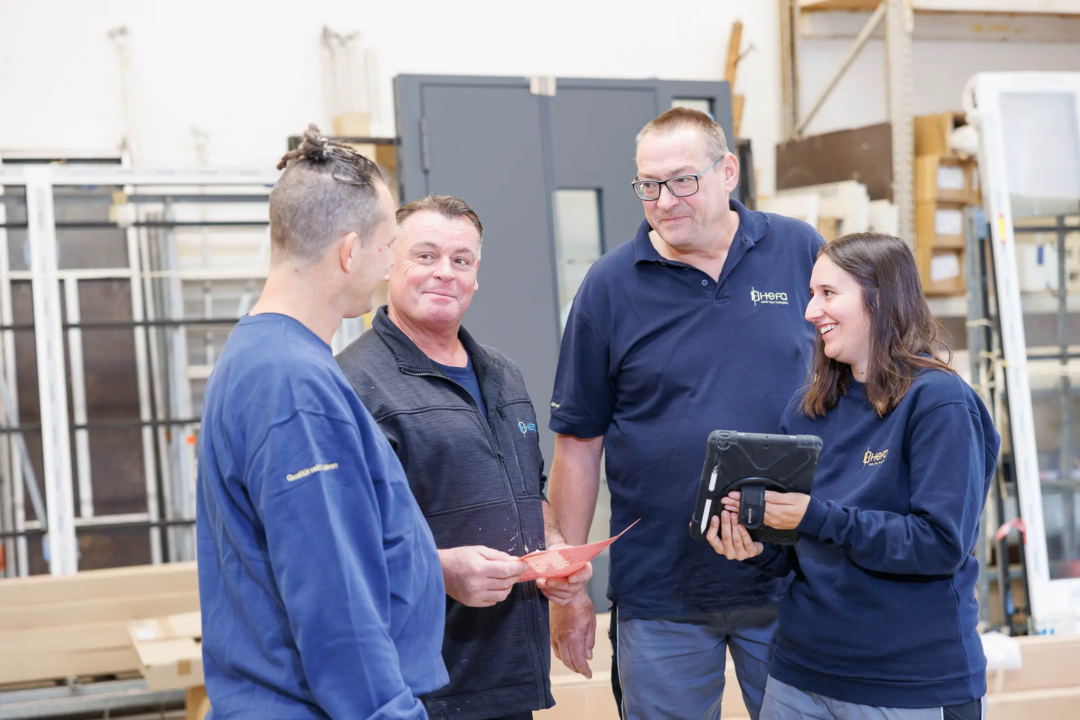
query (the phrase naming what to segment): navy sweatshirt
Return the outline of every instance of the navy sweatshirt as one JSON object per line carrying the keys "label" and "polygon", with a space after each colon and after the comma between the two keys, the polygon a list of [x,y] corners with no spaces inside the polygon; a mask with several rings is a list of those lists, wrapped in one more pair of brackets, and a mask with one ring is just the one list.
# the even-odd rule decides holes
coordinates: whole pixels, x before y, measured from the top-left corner
{"label": "navy sweatshirt", "polygon": [[880,419],[865,397],[862,384],[853,382],[837,405],[822,418],[810,419],[799,410],[800,392],[782,418],[781,433],[820,435],[824,444],[808,509],[799,527],[802,536],[794,548],[782,551],[772,546],[751,562],[778,575],[796,571],[780,609],[780,627],[770,674],[796,688],[844,701],[875,706],[917,708],[963,704],[986,694],[985,659],[977,631],[978,613],[975,589],[979,568],[973,555],[981,516],[1001,441],[982,402],[962,378],[942,370],[923,370],[896,408]]}
{"label": "navy sweatshirt", "polygon": [[207,384],[199,445],[197,529],[205,679],[214,718],[273,718],[277,720],[324,720],[328,718],[426,719],[419,697],[447,683],[448,677],[441,655],[445,599],[441,567],[432,535],[411,493],[403,470],[385,437],[348,384],[326,343],[296,320],[275,313],[243,317],[230,336]]}

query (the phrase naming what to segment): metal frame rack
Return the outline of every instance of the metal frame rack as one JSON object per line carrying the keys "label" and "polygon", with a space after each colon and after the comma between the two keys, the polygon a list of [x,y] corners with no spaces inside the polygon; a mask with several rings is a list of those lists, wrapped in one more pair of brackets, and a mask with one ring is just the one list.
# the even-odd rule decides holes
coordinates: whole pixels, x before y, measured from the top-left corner
{"label": "metal frame rack", "polygon": [[[972,384],[985,402],[1005,442],[982,517],[981,530],[975,554],[980,564],[980,575],[977,589],[981,620],[988,628],[991,624],[991,581],[996,581],[1002,624],[1009,634],[1025,634],[1029,631],[1030,607],[1017,605],[1012,593],[1013,569],[1010,565],[1009,533],[1001,530],[1011,507],[1017,504],[1018,490],[1011,450],[1009,416],[1007,410],[1007,390],[1004,378],[1004,362],[1001,351],[1000,328],[996,321],[999,315],[989,240],[990,232],[983,209],[969,206],[964,212],[965,257],[968,286],[967,338]],[[1025,602],[1030,603],[1027,587],[1027,569],[1022,545],[1025,534],[1019,532],[1021,545],[1019,571],[1025,591]],[[990,547],[994,547],[994,562],[991,570]]]}
{"label": "metal frame rack", "polygon": [[[198,394],[191,385],[207,378],[216,347],[211,330],[226,331],[247,311],[266,272],[269,248],[265,203],[278,173],[255,171],[139,171],[108,165],[0,164],[0,219],[0,400],[5,408],[0,422],[0,527],[9,575],[29,574],[28,537],[47,534],[48,565],[52,574],[71,574],[78,570],[77,533],[108,528],[147,528],[151,563],[194,558],[195,434],[198,422]],[[134,344],[139,417],[95,423],[87,418],[87,393],[83,353],[87,334],[104,329],[131,331]],[[95,512],[90,466],[90,434],[101,427],[140,428],[146,512],[101,515]],[[127,264],[120,267],[60,268],[57,233],[104,228],[124,230]],[[79,283],[101,279],[129,284],[131,316],[99,321],[82,320]],[[33,330],[41,417],[38,425],[20,425],[15,349],[17,334]],[[83,200],[109,204],[109,222],[56,222],[56,204],[72,200],[63,192],[73,188],[111,190]],[[213,267],[222,238],[235,237],[238,228],[257,235],[259,242],[242,244],[231,267]],[[17,324],[13,320],[12,285],[30,281],[34,322]],[[13,270],[10,266],[10,230],[25,230],[29,270]],[[42,439],[42,499],[26,436],[38,431]],[[3,210],[22,205],[26,223],[8,222]],[[188,343],[194,337],[204,345],[200,362],[191,362]],[[223,281],[237,286],[231,298],[214,292]],[[219,306],[236,301],[235,312],[221,313]],[[27,498],[35,518],[27,517]]]}
{"label": "metal frame rack", "polygon": [[[1080,623],[1080,579],[1075,568],[1080,561],[1076,533],[1076,498],[1080,485],[1074,460],[1080,443],[1074,405],[1077,349],[1069,343],[1080,306],[1070,295],[1066,237],[1080,232],[1075,220],[1080,214],[1080,175],[1076,174],[1075,159],[1080,150],[1080,73],[995,73],[974,75],[965,91],[964,106],[980,137],[980,169],[985,209],[989,219],[1004,375],[1008,391],[1008,423],[1021,517],[1026,529],[1025,558],[1033,621],[1036,632],[1075,632]],[[1053,236],[1057,257],[1056,276],[1050,296],[1022,291],[1020,267],[1022,241],[1037,233]],[[1055,339],[1050,349],[1029,347],[1030,340],[1040,346],[1039,337]],[[1042,444],[1057,454],[1057,458],[1040,451]],[[1052,409],[1054,395],[1059,399],[1060,409]],[[1037,406],[1035,398],[1052,399]]]}
{"label": "metal frame rack", "polygon": [[[835,73],[804,117],[800,117],[800,100],[798,74],[798,52],[802,11],[816,4],[805,0],[781,0],[781,63],[785,138],[798,139],[884,19],[885,24],[886,46],[887,114],[892,125],[893,199],[898,208],[900,237],[914,238],[915,220],[914,181],[914,130],[912,108],[912,50],[913,16],[908,0],[884,0],[867,3],[873,11],[857,34],[854,42]],[[848,2],[845,10],[853,9]]]}

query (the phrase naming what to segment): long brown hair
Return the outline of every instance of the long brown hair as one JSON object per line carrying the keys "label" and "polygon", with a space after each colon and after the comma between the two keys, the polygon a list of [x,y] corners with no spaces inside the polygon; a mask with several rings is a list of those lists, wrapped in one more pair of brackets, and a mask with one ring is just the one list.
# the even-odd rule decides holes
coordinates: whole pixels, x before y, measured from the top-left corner
{"label": "long brown hair", "polygon": [[[940,352],[951,358],[951,351],[941,338],[942,326],[932,315],[924,298],[915,260],[906,243],[896,237],[874,233],[856,233],[843,236],[823,246],[817,257],[827,257],[840,269],[856,280],[861,287],[864,307],[870,322],[870,355],[864,389],[867,399],[879,416],[883,416],[897,406],[912,384],[919,370],[931,368],[954,372],[935,355]],[[800,409],[811,417],[822,416],[836,405],[852,380],[850,366],[826,357],[823,338],[818,334],[809,384]]]}

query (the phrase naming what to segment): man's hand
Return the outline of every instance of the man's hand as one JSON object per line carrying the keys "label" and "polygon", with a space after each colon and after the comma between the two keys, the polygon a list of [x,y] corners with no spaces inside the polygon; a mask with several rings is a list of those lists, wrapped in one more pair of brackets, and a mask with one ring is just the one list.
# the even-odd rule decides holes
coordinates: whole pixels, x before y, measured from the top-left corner
{"label": "man's hand", "polygon": [[[583,568],[569,576],[560,578],[541,578],[536,581],[536,585],[549,600],[558,605],[566,605],[570,600],[584,589],[593,572],[591,561]],[[555,550],[572,547],[565,543],[557,543],[548,546],[547,550]]]}
{"label": "man's hand", "polygon": [[719,515],[712,518],[706,538],[715,551],[728,559],[742,561],[759,555],[763,550],[763,544],[752,540],[746,528],[738,522],[737,515],[725,509]]}
{"label": "man's hand", "polygon": [[506,553],[483,546],[465,546],[438,551],[443,572],[446,594],[468,607],[489,607],[506,599],[516,581],[529,566],[525,563]]}
{"label": "man's hand", "polygon": [[591,679],[592,674],[588,661],[592,659],[595,642],[596,618],[593,604],[587,593],[579,593],[564,605],[552,605],[550,609],[550,631],[553,654],[571,670]]}
{"label": "man's hand", "polygon": [[[780,493],[773,491],[765,491],[765,510],[763,522],[766,526],[783,530],[791,530],[796,529],[806,513],[810,498],[808,494],[798,493]],[[725,510],[733,512],[738,519],[740,493],[734,490],[722,499]]]}

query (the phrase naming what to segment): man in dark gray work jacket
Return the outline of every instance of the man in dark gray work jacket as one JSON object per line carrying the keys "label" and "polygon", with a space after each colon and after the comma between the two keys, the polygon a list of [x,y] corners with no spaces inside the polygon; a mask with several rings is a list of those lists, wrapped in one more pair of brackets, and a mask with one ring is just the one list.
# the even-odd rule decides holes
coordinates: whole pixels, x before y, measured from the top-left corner
{"label": "man in dark gray work jacket", "polygon": [[482,239],[481,221],[463,201],[449,196],[429,196],[398,210],[399,235],[389,279],[389,305],[376,311],[372,329],[337,356],[343,372],[390,442],[405,469],[412,490],[436,540],[448,596],[443,657],[450,675],[449,685],[423,698],[431,717],[459,720],[519,720],[550,706],[548,600],[564,605],[583,588],[592,571],[590,565],[569,578],[517,582],[527,565],[517,558],[532,551],[566,545],[543,494],[546,480],[538,440],[535,413],[519,369],[497,350],[477,344],[460,323],[476,290]]}

